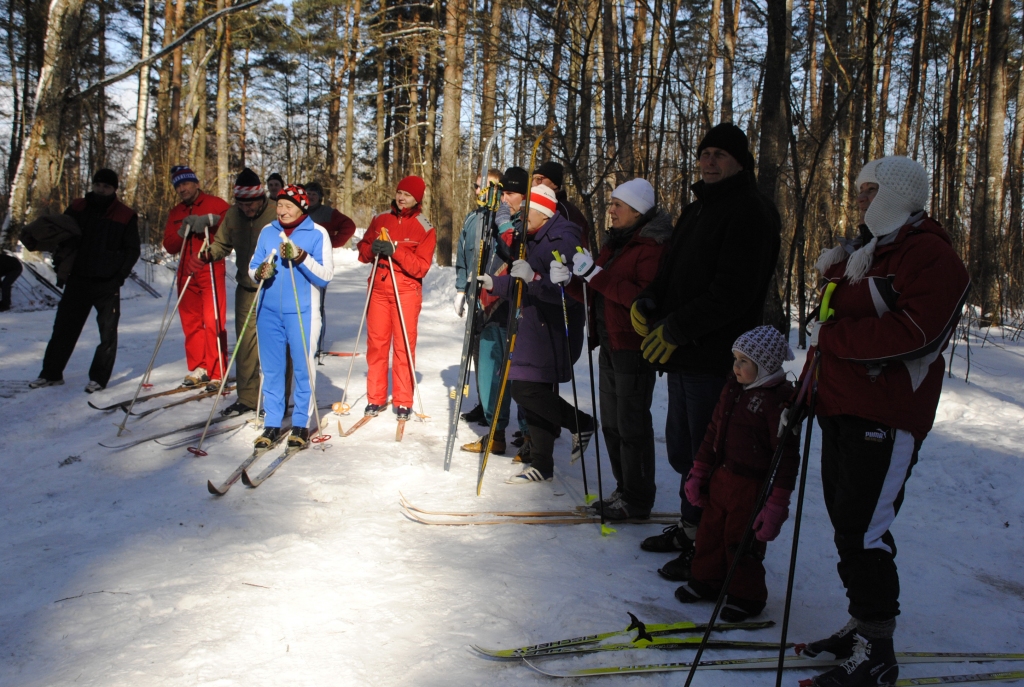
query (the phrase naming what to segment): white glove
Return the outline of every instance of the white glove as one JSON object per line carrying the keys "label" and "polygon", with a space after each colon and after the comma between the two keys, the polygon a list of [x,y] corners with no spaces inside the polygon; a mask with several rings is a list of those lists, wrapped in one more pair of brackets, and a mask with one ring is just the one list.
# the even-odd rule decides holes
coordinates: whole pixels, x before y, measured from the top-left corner
{"label": "white glove", "polygon": [[466,300],[466,296],[464,292],[457,292],[454,301],[454,308],[458,317],[463,317],[465,313]]}
{"label": "white glove", "polygon": [[579,251],[573,255],[573,274],[584,279],[588,282],[598,273],[603,269],[599,266],[597,266],[591,253],[584,248],[583,251]]}
{"label": "white glove", "polygon": [[816,320],[813,324],[811,336],[807,346],[812,347],[818,347],[818,342],[819,334],[821,327],[826,323]]}
{"label": "white glove", "polygon": [[551,281],[555,284],[566,285],[571,279],[571,273],[569,268],[562,263],[556,260],[552,260],[550,264],[550,271],[549,276]]}
{"label": "white glove", "polygon": [[[781,439],[787,427],[787,425],[791,412],[791,408],[784,408],[780,415],[780,420],[777,435]],[[792,434],[799,435],[800,431],[800,424],[796,423],[795,425],[789,428]]]}
{"label": "white glove", "polygon": [[510,274],[512,277],[520,279],[526,282],[527,284],[533,281],[537,274],[526,260],[518,259],[513,262]]}
{"label": "white glove", "polygon": [[493,280],[491,276],[487,274],[483,274],[476,277],[482,288],[487,291],[491,291],[493,288]]}

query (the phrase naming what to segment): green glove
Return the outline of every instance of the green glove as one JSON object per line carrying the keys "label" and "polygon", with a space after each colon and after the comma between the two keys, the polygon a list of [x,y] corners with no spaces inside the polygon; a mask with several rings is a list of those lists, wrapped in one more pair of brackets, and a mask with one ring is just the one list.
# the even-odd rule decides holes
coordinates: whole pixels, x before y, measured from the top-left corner
{"label": "green glove", "polygon": [[645,311],[655,304],[649,299],[639,299],[632,304],[630,311],[631,321],[633,329],[638,335],[646,337],[649,333],[648,320],[648,316]]}
{"label": "green glove", "polygon": [[257,282],[263,281],[272,278],[276,273],[276,266],[274,261],[266,261],[268,262],[261,263],[255,272],[255,277]]}
{"label": "green glove", "polygon": [[660,325],[644,339],[642,344],[643,358],[649,362],[657,364],[665,364],[670,358],[679,346],[670,342],[666,337],[664,329],[664,325]]}

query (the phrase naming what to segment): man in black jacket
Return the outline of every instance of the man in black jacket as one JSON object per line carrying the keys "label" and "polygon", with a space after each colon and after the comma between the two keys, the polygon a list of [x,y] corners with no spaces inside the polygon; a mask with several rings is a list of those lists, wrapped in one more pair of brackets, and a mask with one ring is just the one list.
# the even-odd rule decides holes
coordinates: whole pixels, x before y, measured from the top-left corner
{"label": "man in black jacket", "polygon": [[117,347],[117,329],[120,312],[120,288],[128,277],[140,255],[140,240],[136,212],[116,199],[118,175],[110,169],[100,169],[93,177],[92,191],[83,198],[73,200],[64,214],[75,219],[82,231],[77,245],[72,247],[74,263],[57,310],[52,335],[45,352],[42,370],[39,377],[28,385],[33,388],[63,384],[63,371],[72,354],[91,309],[96,308],[100,339],[89,373],[90,381],[84,390],[89,393],[105,388],[113,370]]}
{"label": "man in black jacket", "polygon": [[741,334],[761,324],[763,306],[780,247],[781,221],[773,202],[757,190],[752,157],[745,132],[729,122],[711,128],[697,149],[702,179],[691,187],[696,199],[684,209],[676,225],[671,246],[653,283],[635,300],[631,312],[634,329],[645,338],[643,356],[668,376],[669,404],[666,422],[666,439],[669,462],[680,475],[681,521],[641,544],[642,549],[659,552],[679,551],[681,555],[658,571],[662,576],[675,581],[687,581],[697,527],[703,511],[687,501],[683,488],[732,365],[732,344]]}

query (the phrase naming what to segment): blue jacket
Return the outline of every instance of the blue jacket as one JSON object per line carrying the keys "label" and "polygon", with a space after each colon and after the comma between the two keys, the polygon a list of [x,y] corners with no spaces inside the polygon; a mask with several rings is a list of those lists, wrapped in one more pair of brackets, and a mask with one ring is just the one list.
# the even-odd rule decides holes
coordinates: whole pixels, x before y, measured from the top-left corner
{"label": "blue jacket", "polygon": [[[319,311],[319,304],[324,290],[333,277],[333,256],[330,238],[326,230],[307,216],[290,234],[291,241],[309,255],[294,269],[296,287],[301,311],[308,312],[311,307]],[[279,313],[296,313],[296,305],[291,278],[287,273],[291,265],[278,255],[274,257],[278,272],[264,285],[260,309],[268,307]],[[278,249],[282,241],[279,235],[282,230],[279,220],[275,220],[262,229],[252,258],[249,265],[249,275],[255,281],[255,271],[273,249]]]}
{"label": "blue jacket", "polygon": [[[566,294],[565,301],[569,324],[568,343],[562,305],[562,289],[551,281],[549,276],[550,262],[556,249],[569,261],[581,242],[581,228],[557,213],[534,234],[527,234],[527,261],[538,276],[524,290],[516,343],[509,378],[515,380],[554,383],[569,382],[572,365],[579,357],[582,350],[584,315],[582,304]],[[492,276],[493,282],[492,294],[513,301],[515,279],[509,275]]]}

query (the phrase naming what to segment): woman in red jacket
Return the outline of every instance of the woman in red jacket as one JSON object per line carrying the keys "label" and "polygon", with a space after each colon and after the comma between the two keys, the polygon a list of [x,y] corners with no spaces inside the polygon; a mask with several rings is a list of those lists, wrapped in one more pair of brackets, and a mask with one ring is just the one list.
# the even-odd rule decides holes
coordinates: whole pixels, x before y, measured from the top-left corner
{"label": "woman in red jacket", "polygon": [[[415,357],[418,318],[422,300],[422,280],[430,268],[436,241],[435,230],[419,208],[426,185],[419,176],[408,176],[399,183],[390,210],[374,217],[357,247],[360,262],[373,263],[379,256],[376,269],[370,276],[372,290],[367,315],[367,401],[365,416],[376,416],[387,403],[389,354],[393,347],[392,402],[399,419],[408,419],[411,413],[414,389],[413,370],[407,355],[397,303],[399,297],[411,351]],[[392,265],[397,284],[392,283]],[[381,238],[382,230],[386,232],[387,238]]]}
{"label": "woman in red jacket", "polygon": [[603,508],[607,519],[648,518],[655,501],[655,453],[653,423],[650,411],[655,381],[655,371],[640,355],[642,339],[631,326],[630,305],[654,279],[673,227],[670,216],[657,208],[653,186],[644,179],[634,179],[619,185],[613,192],[609,211],[612,229],[596,260],[586,251],[575,253],[572,268],[553,261],[551,267],[552,281],[568,281],[566,291],[579,301],[583,301],[583,289],[587,287],[590,310],[591,347],[599,346],[601,425],[616,485],[615,491],[602,503],[595,504],[595,508]]}

